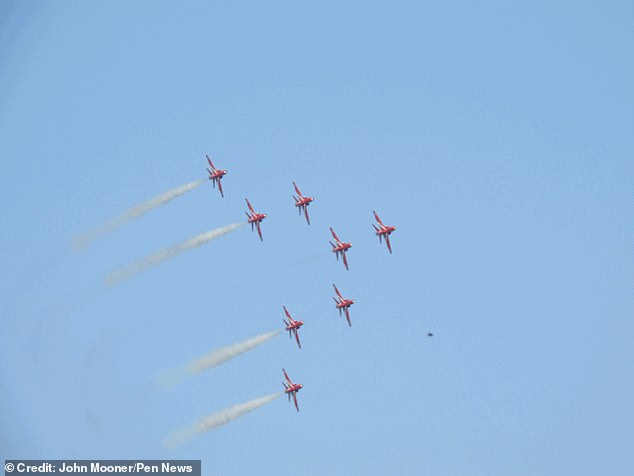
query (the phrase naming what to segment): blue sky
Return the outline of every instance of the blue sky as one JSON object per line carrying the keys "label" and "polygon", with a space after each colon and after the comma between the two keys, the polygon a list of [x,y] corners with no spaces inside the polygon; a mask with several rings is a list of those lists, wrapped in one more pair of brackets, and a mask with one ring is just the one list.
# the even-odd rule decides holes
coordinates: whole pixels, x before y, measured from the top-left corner
{"label": "blue sky", "polygon": [[[197,2],[20,3],[9,0],[0,9],[0,155],[3,159],[1,206],[0,458],[201,458],[205,472],[223,474],[387,474],[629,474],[634,410],[633,238],[634,120],[633,8],[630,2],[471,2],[298,5],[294,2],[240,4]],[[163,247],[244,218],[244,196],[266,214],[263,243],[247,227],[168,262],[110,291],[100,285],[105,273]],[[284,335],[168,391],[152,387],[152,376],[217,348],[280,327],[283,305],[304,322],[301,351]],[[70,250],[72,238],[127,208],[175,186],[204,177],[205,152],[226,170],[224,199],[207,184],[102,239],[82,255]],[[226,407],[281,390],[282,366],[305,388],[299,393],[300,414],[282,398],[171,453],[160,442],[173,431]],[[348,273],[329,251],[329,225],[353,245]],[[392,236],[393,256],[372,236],[372,209],[398,228]],[[292,206],[292,180],[314,198],[310,228]],[[351,310],[352,328],[335,312],[331,283],[357,301]]]}

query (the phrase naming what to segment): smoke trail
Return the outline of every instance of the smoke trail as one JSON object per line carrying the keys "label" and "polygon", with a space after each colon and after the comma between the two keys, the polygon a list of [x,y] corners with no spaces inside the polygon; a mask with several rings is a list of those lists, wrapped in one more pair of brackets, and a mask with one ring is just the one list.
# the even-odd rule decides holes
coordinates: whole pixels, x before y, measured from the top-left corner
{"label": "smoke trail", "polygon": [[241,342],[235,343],[216,350],[195,360],[183,367],[169,370],[161,373],[156,377],[156,382],[166,387],[171,387],[178,383],[189,374],[193,374],[220,365],[226,361],[251,350],[278,335],[284,330],[280,329],[274,331],[268,332]]}
{"label": "smoke trail", "polygon": [[73,245],[76,251],[83,250],[93,242],[104,235],[109,233],[124,225],[134,219],[161,205],[166,203],[196,188],[205,182],[205,180],[199,180],[173,188],[162,194],[136,206],[120,214],[96,228],[86,233],[75,238]]}
{"label": "smoke trail", "polygon": [[192,426],[174,434],[163,442],[167,448],[173,449],[187,442],[196,435],[216,429],[216,428],[271,402],[282,395],[282,393],[278,393],[263,397],[244,403],[234,405],[220,412],[213,414],[202,419]]}
{"label": "smoke trail", "polygon": [[139,260],[116,271],[107,275],[104,280],[106,285],[111,287],[163,262],[172,257],[180,254],[187,250],[198,247],[235,230],[246,224],[246,222],[242,222],[229,225],[206,232],[200,234],[186,241],[161,250],[149,256]]}
{"label": "smoke trail", "polygon": [[187,367],[188,373],[196,373],[206,369],[214,367],[228,360],[248,351],[280,334],[284,329],[279,329],[274,331],[263,334],[250,339],[221,348],[206,355],[190,363]]}

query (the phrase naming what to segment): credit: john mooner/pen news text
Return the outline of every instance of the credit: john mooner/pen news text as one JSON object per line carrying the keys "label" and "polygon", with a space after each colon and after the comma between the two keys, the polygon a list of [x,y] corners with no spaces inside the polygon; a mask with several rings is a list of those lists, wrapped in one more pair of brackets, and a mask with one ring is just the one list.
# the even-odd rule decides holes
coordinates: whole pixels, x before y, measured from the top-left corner
{"label": "credit: john mooner/pen news text", "polygon": [[87,475],[101,475],[111,473],[170,475],[176,475],[201,476],[201,460],[196,460],[4,460],[5,476],[13,476],[17,474],[50,473],[68,474],[77,473]]}

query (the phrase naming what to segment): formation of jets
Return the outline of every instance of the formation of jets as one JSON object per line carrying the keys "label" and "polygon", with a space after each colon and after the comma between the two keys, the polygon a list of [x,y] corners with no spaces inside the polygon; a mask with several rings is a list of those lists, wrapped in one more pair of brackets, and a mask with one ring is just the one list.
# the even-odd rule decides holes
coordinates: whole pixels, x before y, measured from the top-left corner
{"label": "formation of jets", "polygon": [[[314,197],[304,196],[295,182],[292,182],[296,195],[292,195],[295,206],[300,214],[304,214],[307,224],[311,225],[307,207],[314,201]],[[352,247],[352,243],[340,240],[331,226],[330,231],[335,242],[329,242],[337,259],[341,256],[345,269],[349,270],[346,252]],[[384,225],[377,213],[373,211],[377,224],[372,224],[377,235],[381,244],[384,238],[390,255],[392,251],[389,235],[396,230],[396,226]],[[245,212],[252,230],[257,229],[260,240],[263,241],[261,222],[267,217],[265,213],[256,212],[249,201],[245,198],[249,210]],[[333,299],[340,316],[344,313],[350,328],[351,324],[349,310],[350,306],[354,304],[354,300],[343,297],[334,283],[333,285],[336,295]],[[301,345],[298,332],[304,321],[293,319],[285,306],[283,307],[286,317],[283,321],[291,339],[294,334],[298,346],[301,350]],[[227,174],[227,170],[221,170],[216,168],[207,154],[207,160],[211,169],[206,168],[214,189],[217,183],[220,194],[224,198],[221,179]],[[285,393],[288,397],[289,403],[292,396],[297,411],[299,411],[296,393],[304,386],[292,382],[284,369],[282,369],[286,380],[283,384]],[[430,332],[427,336],[433,336]]]}
{"label": "formation of jets", "polygon": [[[352,247],[352,243],[341,241],[331,226],[330,230],[335,242],[329,241],[338,261],[340,254],[344,265],[348,271],[349,268],[346,256],[346,251]],[[294,188],[297,196],[292,195],[299,213],[301,215],[303,210],[307,222],[310,226],[310,220],[308,212],[308,206],[314,201],[313,197],[303,195],[295,182],[292,182]],[[391,244],[389,240],[389,235],[396,230],[396,226],[384,225],[377,213],[373,211],[374,216],[379,226],[372,224],[381,243],[384,237],[389,252],[392,253]],[[210,156],[206,155],[207,160],[211,169],[206,169],[214,187],[214,189],[217,182],[220,195],[224,198],[221,180],[229,171],[218,169],[214,166]],[[251,225],[252,231],[256,227],[261,241],[263,240],[260,224],[265,217],[266,219],[266,214],[257,212],[253,208],[248,199],[245,199],[249,210],[245,212]]]}

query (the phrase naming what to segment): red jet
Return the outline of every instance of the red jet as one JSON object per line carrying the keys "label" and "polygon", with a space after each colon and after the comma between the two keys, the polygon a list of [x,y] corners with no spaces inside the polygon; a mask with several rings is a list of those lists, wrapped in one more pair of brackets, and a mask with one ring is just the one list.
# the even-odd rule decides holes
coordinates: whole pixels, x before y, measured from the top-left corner
{"label": "red jet", "polygon": [[249,201],[245,198],[247,204],[250,212],[245,212],[248,218],[248,223],[250,223],[253,231],[254,224],[256,226],[261,241],[263,240],[260,225],[261,221],[268,215],[261,213],[255,212]]}
{"label": "red jet", "polygon": [[301,193],[294,181],[293,185],[298,196],[298,197],[293,196],[295,202],[295,206],[298,207],[299,213],[301,215],[303,209],[307,222],[310,226],[309,214],[308,216],[307,206],[315,199],[312,197],[304,197]]}
{"label": "red jet", "polygon": [[334,231],[331,226],[330,230],[337,244],[336,245],[331,242],[330,243],[332,247],[332,252],[336,254],[337,260],[338,260],[340,252],[343,259],[343,262],[347,270],[349,270],[345,252],[353,245],[351,243],[343,242],[339,239]]}
{"label": "red jet", "polygon": [[206,169],[209,173],[209,177],[215,189],[216,181],[220,192],[222,197],[224,197],[221,182],[222,177],[227,174],[227,170],[220,170],[215,168],[209,156],[206,155],[207,160],[212,170]]}
{"label": "red jet", "polygon": [[341,294],[337,288],[335,284],[333,284],[334,289],[338,298],[332,297],[336,304],[336,307],[339,311],[340,316],[343,310],[345,312],[346,318],[351,327],[351,323],[349,315],[349,307],[356,302],[350,299],[345,299]]}
{"label": "red jet", "polygon": [[392,253],[391,244],[390,246],[389,236],[392,232],[396,230],[396,226],[388,226],[384,225],[379,217],[375,211],[373,211],[374,215],[376,219],[379,224],[379,229],[374,223],[373,226],[377,232],[375,233],[379,238],[381,243],[383,237],[385,238],[386,244],[388,249],[390,253]]}
{"label": "red jet", "polygon": [[304,324],[304,321],[295,321],[290,315],[287,309],[283,306],[286,315],[289,321],[287,322],[284,318],[283,320],[286,326],[286,330],[290,331],[289,332],[289,338],[291,337],[291,333],[294,333],[297,342],[300,349],[301,349],[301,345],[298,333],[299,328]]}
{"label": "red jet", "polygon": [[298,384],[292,383],[285,370],[283,368],[283,372],[287,382],[282,382],[285,388],[285,392],[288,396],[289,403],[292,395],[297,411],[299,411],[296,395],[297,392],[303,388],[303,384]]}

